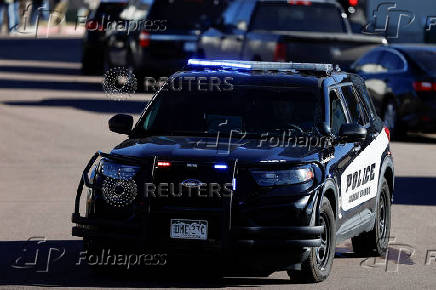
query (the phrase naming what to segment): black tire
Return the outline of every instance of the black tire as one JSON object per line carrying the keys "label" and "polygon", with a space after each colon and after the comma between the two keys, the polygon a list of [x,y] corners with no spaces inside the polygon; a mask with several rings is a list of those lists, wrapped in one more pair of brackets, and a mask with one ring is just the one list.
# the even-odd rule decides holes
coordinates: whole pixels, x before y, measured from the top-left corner
{"label": "black tire", "polygon": [[324,197],[322,203],[320,210],[320,223],[325,225],[324,233],[321,235],[322,245],[317,248],[311,248],[309,256],[301,265],[301,271],[293,270],[288,270],[288,274],[291,280],[294,281],[310,283],[316,283],[321,282],[328,278],[331,271],[332,266],[335,253],[336,243],[336,225],[335,216],[329,201],[328,199]]}
{"label": "black tire", "polygon": [[385,178],[382,178],[380,192],[377,202],[377,207],[376,220],[373,229],[369,232],[365,232],[356,237],[352,238],[353,251],[357,254],[363,256],[381,256],[385,255],[388,248],[389,239],[391,222],[391,193],[387,182]]}

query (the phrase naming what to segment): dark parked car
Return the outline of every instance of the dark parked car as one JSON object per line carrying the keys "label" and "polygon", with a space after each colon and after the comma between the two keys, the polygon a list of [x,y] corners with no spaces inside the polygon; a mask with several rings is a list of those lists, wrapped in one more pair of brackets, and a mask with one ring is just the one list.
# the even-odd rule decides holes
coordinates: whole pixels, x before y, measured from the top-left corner
{"label": "dark parked car", "polygon": [[203,33],[200,39],[198,55],[208,59],[237,59],[263,61],[284,61],[330,63],[339,64],[342,68],[346,68],[365,52],[386,42],[385,38],[352,33],[346,15],[339,4],[334,1],[291,1],[279,0],[275,1],[249,0],[235,0],[226,9],[220,21]]}
{"label": "dark parked car", "polygon": [[[265,275],[280,270],[287,270],[291,278],[317,282],[327,278],[331,270],[336,244],[350,238],[355,252],[372,255],[386,253],[390,228],[390,211],[394,185],[394,169],[389,144],[389,132],[376,114],[362,79],[356,75],[335,71],[332,65],[189,60],[192,70],[179,72],[171,76],[167,84],[154,96],[133,129],[133,117],[126,115],[117,115],[108,120],[111,131],[130,136],[108,154],[97,152],[85,168],[76,196],[73,235],[83,237],[86,252],[100,258],[103,250],[131,247],[146,251],[157,250],[166,253],[169,264],[177,257],[185,257],[177,271],[188,268],[195,256],[208,254],[222,259],[225,264],[211,271],[236,270]],[[80,199],[84,184],[90,188],[86,201],[86,216],[80,214]]]}
{"label": "dark parked car", "polygon": [[402,137],[407,131],[436,132],[436,46],[413,44],[399,44],[376,48],[369,52],[353,64],[352,69],[364,78],[369,91],[373,97],[378,112],[392,132],[393,136]]}
{"label": "dark parked car", "polygon": [[87,74],[101,74],[104,69],[104,59],[106,43],[107,39],[106,35],[108,31],[112,29],[112,24],[119,20],[120,20],[120,13],[127,7],[128,1],[126,0],[102,0],[97,8],[97,9],[91,11],[86,22],[85,28],[86,28],[83,38],[82,61],[82,73]]}
{"label": "dark parked car", "polygon": [[161,0],[155,0],[151,5],[149,11],[141,23],[148,24],[130,33],[118,33],[114,38],[109,49],[109,57],[108,62],[112,65],[125,66],[130,68],[137,78],[139,91],[143,89],[144,80],[145,76],[167,76],[182,68],[186,63],[197,51],[197,43],[200,33],[209,27],[221,14],[229,0],[179,0],[175,1]]}

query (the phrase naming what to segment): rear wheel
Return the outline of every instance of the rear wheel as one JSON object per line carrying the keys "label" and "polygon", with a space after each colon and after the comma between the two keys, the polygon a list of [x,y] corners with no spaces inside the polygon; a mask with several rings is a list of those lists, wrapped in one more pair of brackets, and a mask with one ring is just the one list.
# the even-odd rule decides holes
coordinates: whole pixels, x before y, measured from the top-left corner
{"label": "rear wheel", "polygon": [[306,282],[320,282],[325,280],[330,274],[335,253],[336,243],[336,226],[334,213],[328,199],[324,197],[322,201],[320,212],[320,225],[324,225],[324,230],[321,236],[321,246],[316,248],[311,248],[309,256],[302,264],[301,267],[301,271],[289,270],[288,274],[291,280]]}
{"label": "rear wheel", "polygon": [[354,252],[360,255],[367,256],[381,256],[386,253],[388,246],[390,232],[391,218],[391,203],[390,199],[391,193],[387,181],[383,178],[379,197],[377,204],[376,221],[374,227],[370,232],[366,232],[352,238],[352,243]]}

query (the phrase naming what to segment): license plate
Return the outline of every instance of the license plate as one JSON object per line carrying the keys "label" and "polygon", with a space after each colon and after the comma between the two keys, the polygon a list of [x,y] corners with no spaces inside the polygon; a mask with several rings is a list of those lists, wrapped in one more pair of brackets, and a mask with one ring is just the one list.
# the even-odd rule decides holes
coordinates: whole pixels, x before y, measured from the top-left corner
{"label": "license plate", "polygon": [[170,232],[170,237],[174,239],[188,239],[203,240],[207,240],[208,230],[208,222],[205,220],[200,220],[178,219],[171,219]]}
{"label": "license plate", "polygon": [[194,42],[185,42],[184,45],[184,51],[189,52],[195,52],[197,49],[197,44]]}

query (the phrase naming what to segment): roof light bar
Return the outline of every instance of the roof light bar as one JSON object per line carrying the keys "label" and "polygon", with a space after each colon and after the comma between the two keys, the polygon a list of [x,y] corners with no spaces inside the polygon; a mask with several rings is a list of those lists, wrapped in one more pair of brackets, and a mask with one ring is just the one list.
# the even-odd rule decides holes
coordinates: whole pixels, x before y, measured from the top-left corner
{"label": "roof light bar", "polygon": [[204,66],[211,67],[209,66],[226,67],[230,67],[246,69],[250,69],[252,68],[250,64],[237,63],[239,62],[237,61],[233,61],[221,60],[223,61],[217,60],[205,60],[193,59],[189,59],[188,61],[188,65],[193,65]]}
{"label": "roof light bar", "polygon": [[[273,62],[251,61],[224,60],[211,60],[189,59],[187,64],[192,66],[215,67],[230,68],[251,70],[270,71],[274,70],[281,71],[317,71],[329,73],[334,71],[334,66],[331,64],[305,63],[281,62]],[[337,65],[337,71],[339,68]]]}

